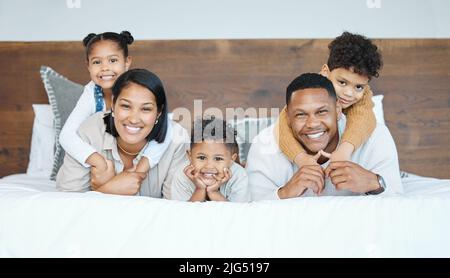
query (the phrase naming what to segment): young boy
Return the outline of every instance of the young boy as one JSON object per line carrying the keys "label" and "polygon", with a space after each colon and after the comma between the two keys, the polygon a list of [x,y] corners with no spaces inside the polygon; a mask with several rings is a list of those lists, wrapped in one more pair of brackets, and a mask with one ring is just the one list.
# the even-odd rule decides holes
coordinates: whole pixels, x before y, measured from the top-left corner
{"label": "young boy", "polygon": [[[352,153],[363,143],[367,140],[375,128],[376,124],[375,116],[372,109],[374,104],[371,99],[373,95],[368,84],[372,77],[379,77],[378,72],[382,66],[382,57],[376,45],[370,40],[363,36],[346,32],[334,39],[328,46],[330,52],[327,64],[323,64],[320,74],[328,78],[333,84],[340,104],[347,119],[346,127],[339,146],[331,155],[330,161],[349,161]],[[292,134],[292,130],[288,125],[286,109],[285,107],[280,114],[275,131],[275,135],[278,139],[280,148],[286,156],[300,167],[304,165],[317,165],[316,160],[310,155],[308,155]]]}
{"label": "young boy", "polygon": [[221,119],[210,118],[194,122],[191,135],[191,142],[190,151],[186,151],[190,161],[190,164],[179,169],[174,176],[170,190],[169,199],[188,201],[222,201],[245,202],[250,201],[250,195],[248,189],[248,178],[245,169],[235,162],[238,155],[236,152],[236,134],[234,129]]}

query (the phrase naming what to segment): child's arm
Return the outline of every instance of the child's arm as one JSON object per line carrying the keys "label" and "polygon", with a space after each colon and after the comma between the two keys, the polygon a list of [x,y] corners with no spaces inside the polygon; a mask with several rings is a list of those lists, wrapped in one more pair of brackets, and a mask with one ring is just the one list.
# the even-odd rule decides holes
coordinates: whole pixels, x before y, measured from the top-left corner
{"label": "child's arm", "polygon": [[170,120],[168,120],[167,131],[165,140],[161,143],[158,143],[154,140],[150,141],[144,151],[143,156],[138,163],[136,169],[137,172],[147,172],[158,164],[160,160],[168,148],[172,139],[172,124]]}
{"label": "child's arm", "polygon": [[83,93],[68,118],[59,135],[59,141],[64,150],[77,161],[85,167],[95,166],[101,169],[106,169],[106,165],[100,154],[96,153],[96,150],[89,144],[81,139],[77,132],[82,122],[95,113],[95,102],[93,94],[93,82],[91,82],[85,86]]}
{"label": "child's arm", "polygon": [[295,162],[299,167],[306,165],[317,165],[316,160],[311,156],[307,154],[301,145],[296,139],[293,134],[291,129],[288,125],[288,121],[286,107],[281,111],[278,120],[274,129],[276,139],[282,152],[286,155],[291,162]]}
{"label": "child's arm", "polygon": [[369,138],[376,126],[376,121],[373,109],[372,93],[368,85],[364,91],[362,99],[348,108],[343,112],[347,115],[347,120],[345,130],[342,136],[341,143],[332,155],[331,160],[336,161],[350,160],[350,157],[354,150],[358,148]]}
{"label": "child's arm", "polygon": [[194,192],[189,200],[191,202],[197,202],[197,201],[201,202],[205,201],[206,197],[206,190],[205,188],[201,189],[197,187],[196,188]]}
{"label": "child's arm", "polygon": [[164,197],[168,199],[174,200],[185,201],[193,201],[191,202],[200,201],[205,201],[206,197],[206,186],[195,182],[195,169],[192,165],[188,165],[184,164],[181,168],[177,169],[171,182],[170,189]]}

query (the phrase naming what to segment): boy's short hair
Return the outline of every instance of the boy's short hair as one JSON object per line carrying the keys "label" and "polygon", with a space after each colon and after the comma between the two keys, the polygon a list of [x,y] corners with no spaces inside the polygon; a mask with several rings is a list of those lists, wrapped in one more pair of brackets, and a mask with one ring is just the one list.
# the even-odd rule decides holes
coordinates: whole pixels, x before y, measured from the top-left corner
{"label": "boy's short hair", "polygon": [[355,73],[366,76],[369,80],[373,77],[378,77],[383,63],[381,54],[376,45],[369,39],[361,35],[344,32],[343,34],[335,38],[328,46],[330,52],[327,64],[330,70],[331,71],[338,68],[352,69]]}
{"label": "boy's short hair", "polygon": [[190,148],[192,149],[196,143],[200,143],[206,140],[222,141],[230,151],[233,155],[238,149],[236,138],[236,132],[234,128],[223,120],[212,116],[208,116],[201,119],[197,119],[193,124],[191,134],[191,141]]}

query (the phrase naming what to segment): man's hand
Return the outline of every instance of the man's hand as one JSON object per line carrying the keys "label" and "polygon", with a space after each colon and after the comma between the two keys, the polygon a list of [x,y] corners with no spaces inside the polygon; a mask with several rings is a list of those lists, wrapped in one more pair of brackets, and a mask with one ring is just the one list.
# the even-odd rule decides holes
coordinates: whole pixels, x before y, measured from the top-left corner
{"label": "man's hand", "polygon": [[98,166],[92,166],[91,169],[90,173],[91,179],[91,190],[96,190],[105,184],[112,179],[115,175],[115,169],[114,164],[111,160],[105,159],[104,160],[104,165]]}
{"label": "man's hand", "polygon": [[334,161],[336,162],[331,162],[325,170],[326,177],[330,177],[331,181],[335,186],[337,190],[348,190],[352,192],[359,193],[365,193],[374,190],[378,189],[380,186],[376,174],[372,173],[372,172],[365,169],[359,165],[355,163],[347,161]]}
{"label": "man's hand", "polygon": [[322,151],[319,151],[313,158],[317,165],[306,165],[301,167],[293,176],[286,185],[279,189],[278,194],[281,199],[297,197],[301,196],[305,190],[310,189],[315,193],[319,194],[322,192],[325,185],[325,175],[323,170],[321,166],[317,164],[317,159],[322,155]]}

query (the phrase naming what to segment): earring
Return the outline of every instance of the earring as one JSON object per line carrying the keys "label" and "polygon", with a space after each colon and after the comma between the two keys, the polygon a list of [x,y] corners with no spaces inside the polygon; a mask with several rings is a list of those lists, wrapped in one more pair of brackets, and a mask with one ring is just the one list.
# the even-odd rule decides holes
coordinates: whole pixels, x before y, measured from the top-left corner
{"label": "earring", "polygon": [[155,125],[158,124],[159,119],[157,119],[156,118]]}
{"label": "earring", "polygon": [[114,117],[114,113],[115,112],[111,111],[111,116]]}

